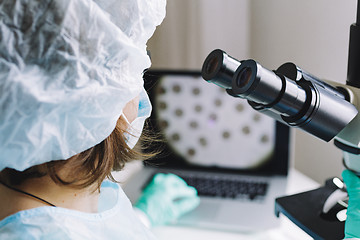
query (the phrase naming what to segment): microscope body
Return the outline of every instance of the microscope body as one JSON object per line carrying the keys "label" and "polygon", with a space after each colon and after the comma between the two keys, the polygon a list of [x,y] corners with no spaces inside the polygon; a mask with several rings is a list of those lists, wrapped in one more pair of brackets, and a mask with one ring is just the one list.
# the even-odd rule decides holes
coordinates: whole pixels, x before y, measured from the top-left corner
{"label": "microscope body", "polygon": [[[336,135],[334,139],[335,145],[343,151],[343,159],[345,167],[353,171],[359,175],[360,171],[360,114],[357,114],[353,120],[341,131]],[[342,85],[338,83],[334,83],[328,82],[334,86],[342,87],[348,91],[350,97],[349,102],[355,106],[359,112],[360,110],[360,89],[358,88],[347,85]],[[338,113],[341,114],[341,112]]]}
{"label": "microscope body", "polygon": [[290,126],[299,128],[325,141],[334,139],[335,145],[344,151],[344,165],[355,172],[360,176],[360,113],[360,88],[333,82],[320,80],[292,63],[286,63],[280,66],[277,70],[271,71],[265,68],[252,59],[239,61],[228,55],[224,51],[217,49],[210,53],[203,64],[202,75],[205,80],[226,89],[227,93],[234,97],[246,99],[254,109]]}

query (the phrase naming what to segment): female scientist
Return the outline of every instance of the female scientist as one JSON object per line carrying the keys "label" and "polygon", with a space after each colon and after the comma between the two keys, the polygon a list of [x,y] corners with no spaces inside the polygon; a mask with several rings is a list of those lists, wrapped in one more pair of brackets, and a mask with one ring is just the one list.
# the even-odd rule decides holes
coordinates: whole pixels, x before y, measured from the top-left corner
{"label": "female scientist", "polygon": [[[147,156],[133,149],[141,132],[144,121],[150,114],[151,106],[143,85],[142,72],[150,66],[150,60],[146,53],[146,43],[165,16],[165,0],[1,0],[0,6],[0,239],[155,239],[150,231],[139,219],[138,213],[152,225],[165,223],[194,208],[199,202],[195,189],[188,187],[185,182],[173,175],[157,175],[138,202],[135,211],[118,184],[109,181],[112,170],[121,170],[127,162]],[[360,236],[360,181],[352,172],[346,171],[344,177],[350,197],[346,234],[347,238]],[[172,201],[184,195],[181,201]]]}
{"label": "female scientist", "polygon": [[[141,222],[119,185],[106,179],[114,180],[111,175],[112,170],[121,170],[127,162],[147,156],[133,149],[140,135],[145,119],[150,115],[151,106],[143,85],[142,72],[150,66],[150,60],[146,53],[146,43],[165,16],[165,0],[5,0],[0,2],[0,181],[0,239],[154,239],[153,235]],[[165,223],[194,208],[199,202],[195,189],[188,187],[185,182],[173,175],[158,175],[152,182],[152,188],[139,200],[137,212],[141,213],[153,225]],[[187,196],[174,204],[171,200],[180,196]],[[177,188],[175,193],[168,194],[168,189]]]}

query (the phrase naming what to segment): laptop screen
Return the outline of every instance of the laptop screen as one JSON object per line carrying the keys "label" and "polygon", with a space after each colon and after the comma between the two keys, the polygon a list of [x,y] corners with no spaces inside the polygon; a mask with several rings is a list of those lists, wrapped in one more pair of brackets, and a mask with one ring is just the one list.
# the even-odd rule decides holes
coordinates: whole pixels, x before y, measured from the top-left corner
{"label": "laptop screen", "polygon": [[245,99],[230,97],[225,90],[213,84],[208,83],[202,79],[200,72],[188,71],[147,71],[144,75],[145,87],[149,94],[153,107],[152,114],[148,121],[148,128],[158,133],[162,141],[151,144],[149,150],[162,149],[161,153],[155,157],[145,162],[145,164],[160,167],[178,169],[193,169],[212,172],[224,172],[272,175],[286,175],[288,170],[290,141],[288,127],[252,109]]}

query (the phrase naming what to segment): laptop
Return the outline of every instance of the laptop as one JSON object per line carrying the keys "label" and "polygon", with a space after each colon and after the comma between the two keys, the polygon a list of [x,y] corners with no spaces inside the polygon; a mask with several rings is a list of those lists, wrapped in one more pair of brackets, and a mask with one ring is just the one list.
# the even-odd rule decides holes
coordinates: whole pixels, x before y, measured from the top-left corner
{"label": "laptop", "polygon": [[149,94],[153,107],[153,111],[149,121],[150,128],[158,132],[164,141],[160,143],[154,143],[154,149],[162,148],[161,154],[145,162],[143,168],[128,180],[124,187],[125,192],[131,201],[135,203],[142,191],[156,173],[173,173],[181,177],[190,185],[197,189],[200,197],[200,205],[194,210],[184,215],[173,224],[186,226],[234,231],[252,231],[268,229],[279,225],[279,219],[275,217],[274,210],[275,198],[285,194],[289,164],[290,132],[288,127],[252,109],[245,99],[230,97],[224,89],[203,80],[200,73],[195,71],[149,71],[144,75],[145,87]]}

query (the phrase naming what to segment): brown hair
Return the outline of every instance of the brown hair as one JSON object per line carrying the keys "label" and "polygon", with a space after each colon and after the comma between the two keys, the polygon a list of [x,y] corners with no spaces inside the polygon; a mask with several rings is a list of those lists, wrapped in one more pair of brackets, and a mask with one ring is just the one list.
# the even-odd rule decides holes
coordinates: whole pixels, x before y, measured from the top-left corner
{"label": "brown hair", "polygon": [[[103,141],[91,148],[72,157],[67,160],[63,160],[53,161],[31,167],[21,172],[13,169],[5,168],[0,174],[2,180],[8,184],[13,185],[18,185],[30,178],[42,177],[48,174],[57,184],[70,186],[76,188],[86,188],[96,183],[99,190],[102,181],[106,178],[116,182],[111,173],[113,170],[118,171],[124,168],[125,164],[133,160],[144,160],[152,157],[157,154],[154,152],[148,153],[144,153],[135,149],[130,149],[127,144],[124,134],[127,128],[127,123],[120,117],[117,122],[116,126],[112,133]],[[150,143],[156,140],[155,136],[145,129],[141,137],[141,143]],[[60,177],[58,173],[65,168],[69,169],[65,175],[66,180]]]}

